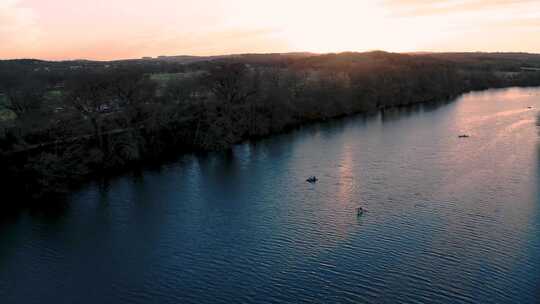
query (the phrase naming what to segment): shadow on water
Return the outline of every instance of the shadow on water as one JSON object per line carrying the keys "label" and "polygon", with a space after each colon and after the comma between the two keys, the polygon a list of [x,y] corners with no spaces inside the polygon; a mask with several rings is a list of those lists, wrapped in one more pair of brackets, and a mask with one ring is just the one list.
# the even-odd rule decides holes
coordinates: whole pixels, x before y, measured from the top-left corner
{"label": "shadow on water", "polygon": [[218,182],[222,181],[226,183],[231,181],[239,172],[240,166],[238,158],[234,153],[233,149],[228,149],[221,152],[216,152],[208,154],[202,155],[198,155],[195,159],[200,169],[201,174],[206,177],[214,179]]}
{"label": "shadow on water", "polygon": [[380,114],[381,120],[383,123],[397,120],[405,118],[421,113],[427,113],[435,111],[452,103],[456,102],[456,99],[450,99],[452,100],[432,101],[433,102],[419,103],[410,105],[394,107],[380,110]]}
{"label": "shadow on water", "polygon": [[28,215],[33,218],[51,223],[65,216],[69,213],[71,207],[68,199],[64,196],[57,196],[53,197],[49,197],[30,202],[25,203],[24,207],[16,206],[11,207],[7,206],[2,207],[0,214],[0,231],[2,230],[2,226],[6,226],[17,221],[24,215]]}
{"label": "shadow on water", "polygon": [[[365,125],[372,121],[380,119],[382,123],[398,120],[420,113],[425,113],[434,111],[457,100],[442,101],[422,103],[385,109],[372,113],[363,113],[317,123],[301,126],[289,132],[240,144],[224,151],[216,152],[201,152],[189,155],[179,156],[161,163],[153,163],[140,167],[134,168],[127,173],[121,174],[116,174],[100,178],[76,189],[78,191],[91,187],[95,187],[98,194],[97,204],[106,205],[109,200],[109,193],[119,180],[127,178],[136,185],[141,185],[145,183],[145,174],[150,173],[161,174],[166,167],[173,164],[181,167],[194,160],[198,165],[203,176],[210,177],[217,185],[221,184],[224,189],[235,185],[235,177],[241,174],[241,164],[239,157],[252,161],[259,159],[262,155],[280,160],[285,153],[290,153],[292,148],[290,143],[307,135],[319,135],[324,139],[342,131],[353,123],[357,126]],[[69,196],[56,196],[41,199],[31,202],[27,207],[21,208],[17,206],[12,208],[6,207],[0,213],[0,227],[14,222],[23,214],[27,214],[31,217],[53,221],[66,215],[69,211]],[[240,146],[246,146],[250,153],[238,152]]]}

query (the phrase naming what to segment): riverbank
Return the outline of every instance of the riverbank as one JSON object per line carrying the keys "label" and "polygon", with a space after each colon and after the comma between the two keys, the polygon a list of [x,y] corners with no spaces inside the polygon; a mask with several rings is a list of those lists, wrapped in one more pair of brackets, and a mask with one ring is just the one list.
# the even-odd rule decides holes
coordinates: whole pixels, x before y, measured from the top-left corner
{"label": "riverbank", "polygon": [[[310,56],[299,59],[246,58],[207,63],[189,67],[181,74],[170,74],[166,77],[152,77],[148,70],[129,66],[108,72],[92,69],[68,77],[55,87],[62,89],[58,94],[44,93],[40,108],[20,103],[17,119],[4,124],[0,145],[3,149],[0,163],[5,170],[1,182],[13,191],[36,198],[47,194],[69,192],[72,187],[89,180],[174,157],[184,153],[225,150],[237,143],[285,132],[306,124],[389,108],[436,101],[450,100],[465,92],[490,88],[540,85],[540,72],[502,72],[492,67],[481,69],[431,56],[415,56],[374,52],[375,53]],[[26,96],[31,100],[40,101],[39,96]],[[515,68],[519,69],[523,62],[517,62]],[[17,94],[13,94],[11,101],[16,101]]]}

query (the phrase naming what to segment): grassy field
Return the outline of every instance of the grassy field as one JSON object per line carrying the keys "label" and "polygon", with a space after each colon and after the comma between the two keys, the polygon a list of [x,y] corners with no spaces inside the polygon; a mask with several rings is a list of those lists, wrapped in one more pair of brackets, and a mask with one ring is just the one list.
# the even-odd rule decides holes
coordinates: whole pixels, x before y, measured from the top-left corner
{"label": "grassy field", "polygon": [[6,108],[7,99],[6,98],[3,94],[0,94],[0,122],[5,121],[12,120],[16,118],[16,114],[11,111],[7,109]]}
{"label": "grassy field", "polygon": [[[45,93],[45,106],[52,111],[58,107],[62,106],[62,100],[63,92],[60,90],[52,90]],[[3,122],[13,120],[17,118],[17,115],[6,107],[7,103],[7,99],[5,95],[0,94],[0,122]]]}
{"label": "grassy field", "polygon": [[7,99],[5,95],[1,94],[0,95],[0,122],[12,120],[16,118],[16,114],[10,110],[9,111],[6,107]]}
{"label": "grassy field", "polygon": [[17,118],[17,115],[12,111],[8,109],[7,108],[7,98],[4,94],[0,94],[0,122],[3,122],[13,120]]}
{"label": "grassy field", "polygon": [[4,109],[0,109],[0,122],[4,121],[8,121],[16,119],[16,114],[10,110]]}
{"label": "grassy field", "polygon": [[46,98],[54,100],[58,100],[63,96],[63,92],[60,90],[51,90],[46,93]]}
{"label": "grassy field", "polygon": [[179,73],[161,73],[153,74],[149,77],[154,81],[155,81],[160,84],[165,84],[171,80],[177,80],[188,79],[200,76],[204,74],[204,72],[200,71],[193,71],[195,72]]}
{"label": "grassy field", "polygon": [[160,84],[164,84],[171,80],[176,79],[178,79],[184,77],[185,74],[183,73],[161,73],[159,74],[152,74],[150,77],[152,80],[157,82]]}

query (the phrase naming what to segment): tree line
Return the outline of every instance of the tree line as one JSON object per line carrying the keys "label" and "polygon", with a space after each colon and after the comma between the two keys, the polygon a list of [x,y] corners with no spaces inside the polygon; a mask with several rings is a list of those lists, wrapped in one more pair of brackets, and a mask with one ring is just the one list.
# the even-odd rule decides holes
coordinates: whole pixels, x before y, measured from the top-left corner
{"label": "tree line", "polygon": [[247,55],[182,65],[163,62],[158,65],[137,62],[101,64],[93,63],[72,68],[73,63],[52,63],[32,61],[0,62],[0,110],[11,115],[0,115],[0,164],[3,168],[0,182],[8,189],[37,196],[42,194],[68,191],[71,186],[91,177],[99,176],[179,153],[226,149],[238,142],[285,131],[305,123],[410,104],[450,99],[464,92],[494,87],[540,85],[540,73],[520,70],[524,59],[518,56],[513,62],[506,57],[498,61],[496,56],[487,63],[479,64],[477,59],[437,55],[410,55],[373,52],[319,55],[307,54],[291,56],[278,55]]}

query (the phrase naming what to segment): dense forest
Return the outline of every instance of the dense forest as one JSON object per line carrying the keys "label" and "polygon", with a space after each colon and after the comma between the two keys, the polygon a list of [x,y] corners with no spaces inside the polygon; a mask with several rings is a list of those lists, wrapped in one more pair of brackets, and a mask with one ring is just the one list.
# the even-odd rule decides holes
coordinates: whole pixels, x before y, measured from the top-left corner
{"label": "dense forest", "polygon": [[377,51],[366,53],[348,53],[320,55],[305,53],[203,57],[166,57],[106,62],[83,61],[50,62],[35,60],[0,60],[0,181],[4,188],[36,197],[45,194],[65,192],[82,181],[181,153],[225,149],[238,142],[285,131],[305,123],[325,120],[347,115],[424,102],[447,100],[467,91],[510,86],[540,86],[540,55],[516,53],[451,53],[396,54]]}

